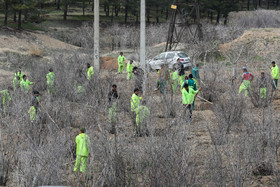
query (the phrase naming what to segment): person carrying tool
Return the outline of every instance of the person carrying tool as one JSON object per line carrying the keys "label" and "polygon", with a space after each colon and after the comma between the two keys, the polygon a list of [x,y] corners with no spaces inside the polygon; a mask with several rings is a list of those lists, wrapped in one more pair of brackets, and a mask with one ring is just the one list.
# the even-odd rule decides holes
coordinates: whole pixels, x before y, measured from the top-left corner
{"label": "person carrying tool", "polygon": [[138,136],[142,136],[147,135],[148,137],[149,133],[147,127],[147,121],[150,115],[150,111],[146,106],[142,105],[141,105],[135,110],[136,116],[136,127],[134,131],[134,135]]}
{"label": "person carrying tool", "polygon": [[242,82],[239,89],[239,94],[243,92],[245,89],[245,96],[248,96],[248,92],[251,88],[251,81],[253,81],[254,77],[252,74],[253,73],[248,72],[246,67],[243,67],[242,70],[243,71]]}
{"label": "person carrying tool", "polygon": [[200,79],[199,71],[198,67],[199,69],[199,64],[195,64],[197,65],[192,69],[192,72],[193,78],[199,81]]}
{"label": "person carrying tool", "polygon": [[94,70],[93,66],[91,66],[88,62],[87,65],[87,79],[90,80],[92,79],[92,77],[94,74],[95,73]]}
{"label": "person carrying tool", "polygon": [[113,134],[114,134],[116,130],[115,129],[116,120],[117,106],[117,99],[119,98],[119,94],[117,90],[117,85],[113,84],[112,86],[112,90],[108,93],[109,107],[110,105],[109,112],[109,116],[108,114],[109,120],[110,122],[112,127],[111,128],[110,133]]}
{"label": "person carrying tool", "polygon": [[120,52],[120,56],[118,58],[118,64],[119,68],[118,73],[121,74],[123,73],[123,71],[126,59],[124,55],[123,57],[123,52]]}
{"label": "person carrying tool", "polygon": [[260,98],[265,99],[267,96],[267,80],[265,76],[265,73],[263,72],[261,72],[261,76],[258,82],[258,84],[260,91]]}
{"label": "person carrying tool", "polygon": [[275,91],[277,88],[278,81],[279,77],[279,69],[274,60],[272,63],[271,71],[271,75],[273,80],[273,87]]}
{"label": "person carrying tool", "polygon": [[133,78],[133,60],[129,60],[131,61],[128,63],[127,64],[127,80],[132,80]]}
{"label": "person carrying tool", "polygon": [[86,132],[85,128],[81,128],[78,136],[76,136],[75,141],[77,145],[76,150],[76,160],[74,170],[76,172],[81,171],[79,172],[85,173],[86,169],[87,162],[89,149],[90,149],[90,139],[88,135],[84,133]]}
{"label": "person carrying tool", "polygon": [[27,94],[28,93],[30,88],[29,89],[29,85],[32,85],[36,83],[37,82],[31,82],[28,80],[26,75],[23,75],[23,79],[21,80],[20,85],[21,91]]}
{"label": "person carrying tool", "polygon": [[191,124],[192,120],[192,113],[193,107],[192,107],[194,100],[194,99],[198,93],[201,89],[194,91],[193,88],[189,87],[189,86],[186,82],[183,86],[182,93],[182,102],[185,108],[184,109],[184,113],[185,115],[188,109],[189,113],[189,121]]}
{"label": "person carrying tool", "polygon": [[52,68],[51,69],[50,67],[49,72],[46,76],[47,82],[47,90],[48,94],[52,93],[50,94],[54,95],[55,89],[55,75]]}
{"label": "person carrying tool", "polygon": [[177,92],[178,85],[179,81],[179,77],[178,70],[179,69],[175,68],[173,73],[172,76],[172,89],[174,94],[178,93]]}
{"label": "person carrying tool", "polygon": [[40,101],[39,97],[40,93],[38,91],[34,90],[33,92],[33,96],[30,109],[29,108],[28,112],[30,116],[30,120],[33,121],[36,119],[37,114],[40,110],[39,105],[40,107]]}
{"label": "person carrying tool", "polygon": [[9,89],[0,91],[0,95],[2,96],[2,108],[3,114],[6,114],[7,110],[7,101],[11,101],[12,100],[10,96],[9,91],[12,91],[13,89],[12,87],[8,87],[8,88]]}

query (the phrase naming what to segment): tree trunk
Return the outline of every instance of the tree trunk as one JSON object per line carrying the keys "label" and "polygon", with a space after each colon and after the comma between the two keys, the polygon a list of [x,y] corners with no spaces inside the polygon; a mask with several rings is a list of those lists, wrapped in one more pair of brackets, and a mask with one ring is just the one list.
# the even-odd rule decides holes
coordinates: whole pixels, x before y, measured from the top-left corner
{"label": "tree trunk", "polygon": [[92,0],[92,11],[94,11],[94,0]]}
{"label": "tree trunk", "polygon": [[276,8],[280,7],[279,6],[279,0],[277,0],[276,3]]}
{"label": "tree trunk", "polygon": [[82,12],[83,10],[83,16],[85,16],[85,0],[83,0],[82,5],[82,10],[83,8]]}
{"label": "tree trunk", "polygon": [[14,14],[13,19],[15,23],[17,20],[17,13],[14,9]]}
{"label": "tree trunk", "polygon": [[262,5],[262,0],[259,0],[259,6],[261,9]]}
{"label": "tree trunk", "polygon": [[4,26],[7,26],[8,14],[8,0],[5,0],[5,13]]}
{"label": "tree trunk", "polygon": [[167,7],[166,12],[166,20],[168,20],[168,16],[170,16],[168,14],[169,12]]}
{"label": "tree trunk", "polygon": [[220,16],[220,11],[218,11],[217,14],[216,24],[219,24]]}
{"label": "tree trunk", "polygon": [[270,5],[269,4],[269,0],[267,0],[267,8],[268,10]]}
{"label": "tree trunk", "polygon": [[250,0],[247,0],[247,9],[249,12],[250,8]]}
{"label": "tree trunk", "polygon": [[66,0],[65,3],[64,8],[64,12],[63,19],[66,20],[67,20],[68,4],[68,0]]}
{"label": "tree trunk", "polygon": [[112,5],[111,20],[111,23],[113,23],[114,11],[114,6]]}
{"label": "tree trunk", "polygon": [[21,21],[22,10],[19,10],[18,23],[18,30],[21,30],[22,28],[22,19]]}
{"label": "tree trunk", "polygon": [[125,9],[125,23],[127,23],[128,15],[128,0],[126,0]]}
{"label": "tree trunk", "polygon": [[156,23],[159,23],[159,13],[158,6],[157,4],[156,11]]}
{"label": "tree trunk", "polygon": [[62,1],[58,0],[57,1],[57,10],[60,10],[60,2]]}
{"label": "tree trunk", "polygon": [[210,15],[210,20],[212,24],[213,21],[213,12],[211,12]]}
{"label": "tree trunk", "polygon": [[150,21],[150,10],[151,9],[147,8],[147,22],[149,25]]}

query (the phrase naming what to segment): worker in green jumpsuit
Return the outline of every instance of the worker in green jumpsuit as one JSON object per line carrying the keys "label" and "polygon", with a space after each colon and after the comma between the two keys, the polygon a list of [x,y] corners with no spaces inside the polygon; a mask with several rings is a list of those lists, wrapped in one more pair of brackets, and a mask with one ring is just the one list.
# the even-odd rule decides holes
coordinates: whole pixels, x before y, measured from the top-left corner
{"label": "worker in green jumpsuit", "polygon": [[85,134],[85,128],[81,128],[80,131],[80,133],[77,137],[76,135],[75,141],[77,145],[76,150],[76,161],[74,169],[75,172],[79,171],[85,173],[86,169],[87,162],[89,150],[90,148],[90,140],[89,136]]}
{"label": "worker in green jumpsuit", "polygon": [[123,72],[124,67],[126,59],[123,55],[123,52],[121,52],[119,58],[118,56],[118,61],[119,71],[118,69],[119,74],[122,74]]}
{"label": "worker in green jumpsuit", "polygon": [[38,91],[34,90],[33,92],[33,96],[30,109],[28,111],[29,116],[30,114],[30,119],[31,121],[35,121],[37,114],[40,110],[39,105],[40,107],[40,101],[39,97],[40,93]]}
{"label": "worker in green jumpsuit", "polygon": [[194,89],[190,87],[189,86],[186,82],[182,90],[182,102],[184,106],[184,114],[186,114],[186,111],[189,110],[189,121],[191,124],[192,120],[192,112],[193,108],[192,105],[194,101],[194,99],[200,90],[200,89],[196,91],[192,90]]}
{"label": "worker in green jumpsuit", "polygon": [[2,108],[3,114],[6,114],[7,110],[7,101],[11,101],[12,100],[10,96],[9,91],[12,91],[13,89],[12,87],[8,87],[8,90],[4,90],[0,91],[0,94],[2,98]]}
{"label": "worker in green jumpsuit", "polygon": [[36,84],[34,83],[36,82],[31,82],[28,80],[26,75],[23,75],[23,78],[20,83],[20,87],[22,92],[27,93],[28,93],[30,89],[29,86],[30,85]]}
{"label": "worker in green jumpsuit", "polygon": [[127,65],[127,80],[132,80],[133,78],[133,71],[132,73],[133,69],[133,60],[130,60],[129,64],[128,62]]}
{"label": "worker in green jumpsuit", "polygon": [[52,93],[50,94],[54,95],[55,89],[55,75],[52,68],[51,69],[50,67],[49,72],[46,76],[47,82],[47,88],[48,94]]}
{"label": "worker in green jumpsuit", "polygon": [[21,67],[18,67],[20,68],[16,71],[15,75],[15,79],[17,76],[20,77],[20,82],[23,78],[23,74],[21,70]]}
{"label": "worker in green jumpsuit", "polygon": [[93,66],[91,66],[88,62],[87,65],[87,79],[90,80],[91,80],[94,74],[94,70]]}
{"label": "worker in green jumpsuit", "polygon": [[140,101],[144,98],[140,97],[139,96],[139,92],[140,92],[138,88],[135,88],[134,91],[134,93],[131,98],[131,110],[132,114],[133,122],[134,133],[136,130],[136,112],[139,106],[140,106]]}
{"label": "worker in green jumpsuit", "polygon": [[279,69],[275,62],[273,60],[271,70],[271,74],[273,81],[273,89],[276,90],[277,88],[278,81],[279,77]]}

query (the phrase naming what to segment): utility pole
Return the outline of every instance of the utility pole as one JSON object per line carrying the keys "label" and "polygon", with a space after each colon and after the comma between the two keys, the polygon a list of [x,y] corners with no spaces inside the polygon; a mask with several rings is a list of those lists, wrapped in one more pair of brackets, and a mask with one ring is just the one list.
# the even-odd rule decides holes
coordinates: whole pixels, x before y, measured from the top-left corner
{"label": "utility pole", "polygon": [[94,68],[96,72],[99,72],[100,70],[99,53],[99,0],[94,0]]}
{"label": "utility pole", "polygon": [[146,54],[145,53],[146,45],[145,38],[146,40],[145,30],[146,26],[145,17],[145,0],[141,0],[141,15],[140,20],[141,18],[140,27],[140,64],[142,69],[144,70],[146,69],[145,64],[145,58]]}

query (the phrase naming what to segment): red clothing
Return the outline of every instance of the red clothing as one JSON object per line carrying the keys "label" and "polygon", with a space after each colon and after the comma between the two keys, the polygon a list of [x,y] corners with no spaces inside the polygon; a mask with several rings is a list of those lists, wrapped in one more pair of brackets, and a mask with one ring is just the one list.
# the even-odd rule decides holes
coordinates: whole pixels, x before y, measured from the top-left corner
{"label": "red clothing", "polygon": [[253,79],[253,75],[249,72],[244,72],[243,76],[243,80],[247,80],[251,81]]}

